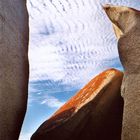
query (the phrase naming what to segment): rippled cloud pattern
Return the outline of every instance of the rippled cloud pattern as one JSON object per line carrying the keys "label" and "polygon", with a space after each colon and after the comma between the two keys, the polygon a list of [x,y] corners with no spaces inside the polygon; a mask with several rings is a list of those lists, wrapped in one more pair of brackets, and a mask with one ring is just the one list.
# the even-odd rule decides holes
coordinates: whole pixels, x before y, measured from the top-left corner
{"label": "rippled cloud pattern", "polygon": [[88,81],[100,72],[106,69],[113,67],[118,69],[122,69],[119,59],[118,54],[116,39],[114,35],[112,27],[110,23],[101,6],[105,3],[109,3],[117,5],[125,5],[133,7],[138,7],[137,1],[125,0],[105,0],[85,0],[87,1],[81,0],[28,0],[28,6],[30,18],[30,52],[29,52],[31,72],[30,77],[30,81],[45,80],[52,81],[45,84],[49,85],[54,83],[54,87],[56,80],[60,85],[65,84],[82,87]]}

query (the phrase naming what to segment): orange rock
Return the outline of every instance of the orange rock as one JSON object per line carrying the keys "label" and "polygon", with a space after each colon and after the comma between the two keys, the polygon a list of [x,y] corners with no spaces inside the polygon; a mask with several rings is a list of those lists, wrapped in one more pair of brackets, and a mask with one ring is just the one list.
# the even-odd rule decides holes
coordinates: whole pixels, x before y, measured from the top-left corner
{"label": "orange rock", "polygon": [[120,94],[120,89],[123,76],[123,73],[119,71],[114,69],[110,69],[105,71],[93,79],[82,89],[66,103],[57,111],[54,114],[50,119],[43,123],[33,135],[31,139],[34,140],[81,140],[104,140],[102,139],[111,140],[119,140],[121,135],[122,116],[123,106],[123,101]]}

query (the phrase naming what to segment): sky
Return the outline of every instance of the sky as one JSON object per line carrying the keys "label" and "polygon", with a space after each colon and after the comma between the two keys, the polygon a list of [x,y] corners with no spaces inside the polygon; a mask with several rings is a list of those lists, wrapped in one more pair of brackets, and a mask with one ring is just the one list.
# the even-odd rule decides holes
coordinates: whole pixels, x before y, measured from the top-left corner
{"label": "sky", "polygon": [[26,115],[19,140],[29,140],[31,136],[40,125],[46,120],[61,106],[72,96],[77,92],[87,83],[98,74],[103,71],[112,67],[121,70],[123,70],[121,63],[120,63],[117,46],[117,41],[113,31],[112,26],[101,6],[102,5],[110,3],[110,4],[127,6],[135,8],[140,9],[140,0],[71,0],[28,0],[27,4],[29,15],[30,36],[29,45],[29,56],[30,70],[29,89],[29,93],[28,106]]}

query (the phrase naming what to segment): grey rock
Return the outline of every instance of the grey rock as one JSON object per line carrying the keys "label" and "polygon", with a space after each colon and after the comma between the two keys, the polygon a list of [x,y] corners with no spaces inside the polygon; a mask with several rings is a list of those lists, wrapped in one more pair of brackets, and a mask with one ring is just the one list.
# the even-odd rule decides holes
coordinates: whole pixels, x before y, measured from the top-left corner
{"label": "grey rock", "polygon": [[112,22],[115,30],[116,35],[118,39],[118,47],[120,58],[121,61],[124,68],[124,76],[122,84],[122,95],[124,99],[124,106],[123,119],[122,136],[122,140],[140,140],[140,11],[139,11],[135,9],[122,6],[116,6],[106,5],[104,8],[108,16]]}
{"label": "grey rock", "polygon": [[28,87],[28,15],[26,7],[26,0],[0,0],[0,140],[17,140],[19,135],[22,124],[26,110]]}

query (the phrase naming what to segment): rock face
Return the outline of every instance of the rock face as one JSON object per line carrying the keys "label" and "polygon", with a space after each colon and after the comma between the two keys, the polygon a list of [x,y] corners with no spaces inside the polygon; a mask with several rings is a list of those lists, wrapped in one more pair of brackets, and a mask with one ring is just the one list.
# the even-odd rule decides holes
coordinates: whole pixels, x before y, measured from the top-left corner
{"label": "rock face", "polygon": [[81,140],[93,140],[93,139],[97,140],[101,140],[105,139],[110,140],[120,140],[121,134],[122,113],[123,109],[123,101],[120,94],[120,89],[123,76],[123,73],[119,71],[114,69],[110,69],[105,71],[99,75],[97,76],[92,80],[82,89],[65,104],[57,111],[56,112],[50,119],[43,123],[33,135],[31,139],[34,140]]}
{"label": "rock face", "polygon": [[27,96],[28,84],[28,16],[26,6],[26,0],[0,0],[0,140],[17,140],[19,135],[24,116],[26,109]]}
{"label": "rock face", "polygon": [[119,32],[121,33],[117,33],[118,41],[118,47],[119,51],[120,59],[124,68],[124,76],[122,86],[122,95],[124,99],[124,106],[123,121],[122,136],[122,140],[139,140],[140,138],[140,11],[136,10],[135,9],[121,6],[116,6],[106,5],[104,8],[108,16],[112,22],[116,27],[114,32]]}

